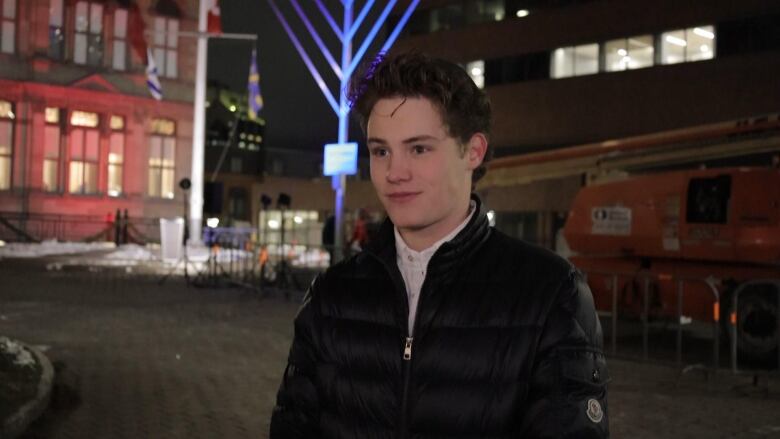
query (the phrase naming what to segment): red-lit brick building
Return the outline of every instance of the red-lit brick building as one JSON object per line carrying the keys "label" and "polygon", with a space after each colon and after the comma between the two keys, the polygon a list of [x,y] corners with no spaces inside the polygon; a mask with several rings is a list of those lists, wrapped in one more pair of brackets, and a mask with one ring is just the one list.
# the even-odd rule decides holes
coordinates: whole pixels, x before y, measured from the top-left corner
{"label": "red-lit brick building", "polygon": [[[176,182],[190,174],[195,53],[195,39],[178,36],[177,31],[197,30],[196,0],[0,0],[0,193],[0,238],[13,239],[12,228],[21,229],[35,238],[79,239],[95,233],[111,212],[127,210],[131,218],[154,218],[181,215],[185,199]],[[145,40],[156,61],[164,96],[161,101],[154,100],[146,87],[145,60],[136,46],[138,29],[146,29]],[[81,222],[81,227],[61,227],[57,221]]]}

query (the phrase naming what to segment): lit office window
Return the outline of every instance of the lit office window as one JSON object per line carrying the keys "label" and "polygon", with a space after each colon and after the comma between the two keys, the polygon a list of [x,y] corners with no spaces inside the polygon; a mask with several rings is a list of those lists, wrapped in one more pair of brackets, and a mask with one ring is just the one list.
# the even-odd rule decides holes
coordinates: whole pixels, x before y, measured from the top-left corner
{"label": "lit office window", "polygon": [[73,113],[80,113],[81,117],[71,117],[71,128],[69,138],[69,144],[68,191],[74,194],[94,194],[98,192],[99,140],[100,134],[96,122],[93,127],[92,121],[98,121],[98,115],[94,113],[80,112]]}
{"label": "lit office window", "polygon": [[45,112],[44,145],[44,150],[43,173],[42,178],[43,190],[47,192],[58,192],[60,189],[59,181],[61,148],[61,136],[60,109],[55,107],[46,107]]}
{"label": "lit office window", "polygon": [[178,19],[159,16],[154,19],[153,53],[155,58],[155,62],[161,76],[171,78],[177,78],[177,53],[178,43],[179,21]]}
{"label": "lit office window", "polygon": [[691,28],[686,30],[688,45],[686,48],[686,59],[689,61],[695,61],[706,60],[714,58],[715,52],[715,31],[714,26],[703,26]]}
{"label": "lit office window", "polygon": [[108,163],[108,180],[107,195],[114,197],[119,196],[123,190],[123,159],[125,142],[124,123],[124,119],[120,116],[111,116],[110,123],[111,130],[109,146]]}
{"label": "lit office window", "polygon": [[94,128],[98,127],[99,122],[99,118],[98,114],[90,112],[78,111],[72,111],[70,121],[71,125],[76,126],[90,128]]}
{"label": "lit office window", "polygon": [[0,4],[2,4],[0,27],[0,52],[10,54],[14,53],[15,47],[16,23],[16,7],[17,0],[0,0]]}
{"label": "lit office window", "polygon": [[127,63],[127,35],[128,13],[126,9],[116,9],[114,13],[114,25],[113,29],[114,33],[113,46],[112,44],[113,54],[112,66],[116,70],[125,70]]}
{"label": "lit office window", "polygon": [[598,73],[599,67],[599,45],[595,43],[571,47],[559,48],[554,51],[551,61],[551,78],[560,78]]}
{"label": "lit office window", "polygon": [[64,0],[50,0],[49,13],[49,56],[54,59],[59,60],[63,60],[65,55],[65,35],[63,23],[64,11]]}
{"label": "lit office window", "polygon": [[473,61],[466,64],[466,70],[471,78],[480,89],[484,89],[485,77],[485,64],[483,60],[476,60],[478,61]]}
{"label": "lit office window", "polygon": [[155,134],[159,134],[169,136],[173,136],[175,133],[175,122],[171,120],[165,119],[160,119],[158,118],[151,121],[151,132]]}
{"label": "lit office window", "polygon": [[99,66],[102,64],[104,47],[102,34],[103,28],[103,4],[95,2],[80,1],[76,3],[74,46],[73,59],[76,64],[87,64],[93,66]]}
{"label": "lit office window", "polygon": [[467,24],[474,24],[478,23],[500,21],[504,19],[505,15],[505,6],[503,0],[475,0],[477,1],[466,2],[466,20]]}
{"label": "lit office window", "polygon": [[0,190],[8,190],[11,186],[11,176],[12,160],[14,123],[15,117],[13,110],[13,106],[10,102],[4,101],[0,101]]}
{"label": "lit office window", "polygon": [[649,67],[653,65],[654,61],[654,40],[652,35],[645,35],[609,41],[604,44],[605,60],[605,70],[608,72],[619,71]]}
{"label": "lit office window", "polygon": [[173,121],[161,119],[154,119],[152,122],[152,132],[150,136],[150,145],[148,187],[148,195],[152,197],[168,198],[170,199],[174,198],[175,145],[176,145],[175,132],[175,124]]}
{"label": "lit office window", "polygon": [[671,31],[661,34],[660,45],[661,60],[662,64],[673,64],[690,61],[697,61],[710,59],[714,58],[715,52],[716,37],[714,26],[700,26],[691,28]]}
{"label": "lit office window", "polygon": [[296,242],[300,244],[321,244],[321,231],[322,223],[319,222],[319,215],[317,211],[289,210],[262,209],[258,214],[259,227],[267,243],[272,244],[281,244],[281,235],[282,223],[284,223],[285,236],[284,243]]}

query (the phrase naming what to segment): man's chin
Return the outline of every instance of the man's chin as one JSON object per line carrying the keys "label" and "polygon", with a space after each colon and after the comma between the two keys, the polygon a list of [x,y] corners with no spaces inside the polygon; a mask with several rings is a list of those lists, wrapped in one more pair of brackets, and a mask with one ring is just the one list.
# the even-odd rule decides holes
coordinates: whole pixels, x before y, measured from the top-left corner
{"label": "man's chin", "polygon": [[409,216],[399,215],[389,215],[390,219],[397,228],[401,229],[410,230],[414,231],[424,229],[427,224],[419,218],[410,218]]}

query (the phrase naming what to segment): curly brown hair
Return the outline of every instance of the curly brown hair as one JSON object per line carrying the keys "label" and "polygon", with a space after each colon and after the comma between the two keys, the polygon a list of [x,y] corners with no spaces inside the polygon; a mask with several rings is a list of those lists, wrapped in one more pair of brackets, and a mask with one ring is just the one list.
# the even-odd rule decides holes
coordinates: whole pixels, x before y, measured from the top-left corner
{"label": "curly brown hair", "polygon": [[[465,146],[474,134],[481,133],[488,137],[491,124],[491,105],[485,93],[479,89],[463,68],[454,63],[417,52],[409,52],[391,56],[379,55],[372,61],[364,64],[360,72],[355,75],[350,83],[348,94],[352,112],[357,117],[364,134],[370,113],[377,101],[384,98],[401,97],[423,97],[429,99],[439,110],[447,132],[463,146],[461,153],[465,153]],[[489,144],[482,164],[472,173],[472,186],[486,173],[486,164],[492,156],[492,149]]]}

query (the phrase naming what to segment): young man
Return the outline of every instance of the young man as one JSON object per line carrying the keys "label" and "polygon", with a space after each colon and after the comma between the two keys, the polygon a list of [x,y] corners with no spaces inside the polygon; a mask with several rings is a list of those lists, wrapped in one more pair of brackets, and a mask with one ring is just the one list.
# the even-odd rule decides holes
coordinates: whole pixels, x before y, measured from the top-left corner
{"label": "young man", "polygon": [[608,438],[606,407],[607,370],[602,349],[602,335],[590,291],[572,266],[552,253],[511,238],[489,227],[484,207],[471,189],[484,172],[491,112],[487,97],[458,65],[417,54],[378,59],[352,87],[353,107],[367,133],[372,182],[389,217],[378,236],[363,252],[335,266],[315,280],[296,319],[293,344],[271,423],[271,438]]}

